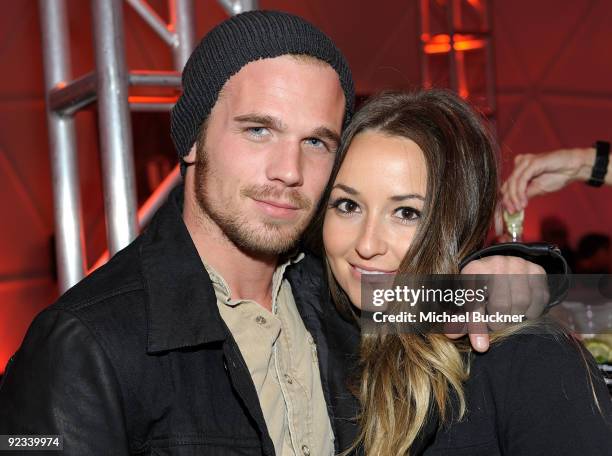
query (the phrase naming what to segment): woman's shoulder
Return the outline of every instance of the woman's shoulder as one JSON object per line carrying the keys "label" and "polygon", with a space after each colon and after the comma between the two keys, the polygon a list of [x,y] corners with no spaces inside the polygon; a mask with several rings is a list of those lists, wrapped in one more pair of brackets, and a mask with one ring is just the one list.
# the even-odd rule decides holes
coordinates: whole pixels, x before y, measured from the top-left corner
{"label": "woman's shoulder", "polygon": [[592,357],[580,342],[568,333],[558,329],[543,327],[515,333],[495,342],[487,353],[473,355],[467,389],[468,396],[481,397],[485,389],[495,405],[495,413],[507,446],[519,452],[521,442],[538,448],[537,434],[549,441],[556,439],[555,449],[559,452],[549,454],[579,454],[571,452],[586,448],[594,454],[607,454],[600,449],[606,448],[612,436],[612,402],[604,380]]}
{"label": "woman's shoulder", "polygon": [[604,380],[592,357],[580,342],[567,333],[553,326],[543,326],[516,332],[494,342],[487,353],[471,355],[470,374],[465,386],[468,409],[467,422],[478,422],[478,418],[482,416],[482,422],[494,422],[494,431],[503,454],[607,455],[612,437],[612,402]]}
{"label": "woman's shoulder", "polygon": [[597,386],[606,390],[605,383],[592,357],[580,341],[570,334],[553,326],[536,326],[510,334],[493,342],[489,351],[482,354],[473,354],[471,361],[471,376],[484,375],[495,380],[494,385],[501,386],[507,393],[516,390],[524,394],[530,390],[537,392],[545,388],[552,395],[551,390],[555,389],[566,397],[573,393],[579,396],[583,396]]}
{"label": "woman's shoulder", "polygon": [[532,360],[551,362],[556,362],[571,359],[578,357],[582,359],[583,351],[579,341],[572,335],[560,329],[545,327],[535,327],[533,328],[526,328],[502,337],[494,337],[489,351],[482,354],[475,354],[474,360],[481,358],[487,363],[502,362],[507,363],[507,357],[511,356],[516,362],[528,362]]}
{"label": "woman's shoulder", "polygon": [[[577,338],[560,328],[553,326],[533,326],[494,340],[489,351],[482,354],[474,354],[472,360],[473,368],[498,371],[500,368],[509,374],[514,370],[517,374],[547,378],[558,373],[585,373],[596,370],[596,365],[591,355]],[[528,372],[523,371],[528,367]]]}

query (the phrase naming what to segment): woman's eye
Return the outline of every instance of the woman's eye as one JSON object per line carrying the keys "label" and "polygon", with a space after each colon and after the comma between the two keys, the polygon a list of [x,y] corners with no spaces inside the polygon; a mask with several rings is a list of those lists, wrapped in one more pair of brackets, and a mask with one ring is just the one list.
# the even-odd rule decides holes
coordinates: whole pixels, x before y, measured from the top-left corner
{"label": "woman's eye", "polygon": [[358,212],[359,206],[357,203],[349,199],[339,199],[333,202],[331,206],[336,209],[339,213],[344,214],[350,214],[356,212]]}
{"label": "woman's eye", "polygon": [[420,211],[414,208],[410,207],[402,207],[395,210],[394,216],[400,219],[402,223],[406,223],[415,221],[419,219],[421,215]]}

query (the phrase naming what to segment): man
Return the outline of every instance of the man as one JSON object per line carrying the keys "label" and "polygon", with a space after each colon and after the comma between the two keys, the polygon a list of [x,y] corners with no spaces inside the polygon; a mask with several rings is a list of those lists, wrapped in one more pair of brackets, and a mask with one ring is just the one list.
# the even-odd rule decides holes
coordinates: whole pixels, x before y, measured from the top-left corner
{"label": "man", "polygon": [[[359,338],[357,330],[339,316],[327,301],[320,261],[295,249],[317,206],[333,166],[340,133],[352,113],[354,89],[347,63],[328,37],[299,18],[282,13],[251,12],[227,20],[208,34],[192,55],[183,73],[184,91],[172,114],[172,136],[183,164],[184,186],[176,189],[143,234],[107,264],[65,294],[33,322],[21,348],[9,364],[0,393],[0,434],[61,434],[66,454],[91,454],[328,455],[348,447],[355,435],[356,404],[345,385]],[[531,266],[519,259],[481,259],[486,268],[526,272]]]}

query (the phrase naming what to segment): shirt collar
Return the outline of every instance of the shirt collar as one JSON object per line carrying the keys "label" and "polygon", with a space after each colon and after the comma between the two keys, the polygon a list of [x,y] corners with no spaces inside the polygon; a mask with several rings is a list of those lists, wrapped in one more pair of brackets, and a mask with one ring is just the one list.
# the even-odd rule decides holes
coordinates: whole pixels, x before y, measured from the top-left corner
{"label": "shirt collar", "polygon": [[[204,260],[202,258],[202,262],[207,273],[210,279],[217,297],[226,305],[233,307],[239,304],[245,300],[236,300],[232,299],[230,287],[220,273],[212,266]],[[279,264],[273,273],[272,286],[272,291],[273,303],[278,294],[285,272],[288,266],[299,262],[306,256],[301,252],[295,252],[293,255],[284,259],[283,263]]]}

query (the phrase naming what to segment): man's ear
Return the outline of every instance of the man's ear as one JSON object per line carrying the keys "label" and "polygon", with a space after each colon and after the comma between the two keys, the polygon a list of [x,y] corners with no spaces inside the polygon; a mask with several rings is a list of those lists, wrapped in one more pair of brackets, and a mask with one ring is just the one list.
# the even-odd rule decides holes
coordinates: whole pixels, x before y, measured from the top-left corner
{"label": "man's ear", "polygon": [[183,161],[188,165],[191,165],[195,163],[197,154],[196,149],[197,147],[195,142],[187,155],[183,157]]}

